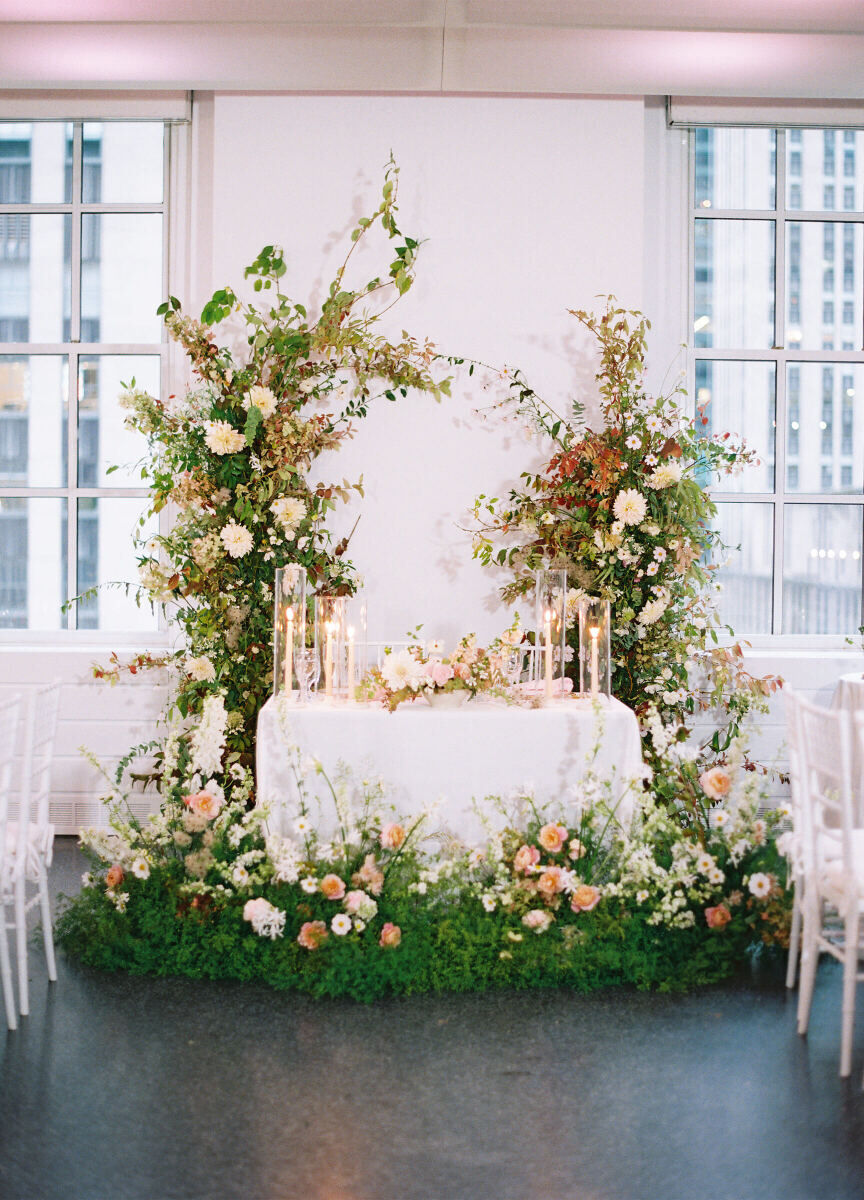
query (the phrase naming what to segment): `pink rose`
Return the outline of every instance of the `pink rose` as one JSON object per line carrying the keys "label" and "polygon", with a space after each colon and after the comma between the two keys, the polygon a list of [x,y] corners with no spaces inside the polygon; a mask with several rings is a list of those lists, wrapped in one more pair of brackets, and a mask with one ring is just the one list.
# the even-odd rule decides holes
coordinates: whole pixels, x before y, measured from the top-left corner
{"label": "pink rose", "polygon": [[396,947],[400,944],[402,935],[400,927],[390,922],[387,922],[383,925],[379,939],[379,945],[383,948],[392,948]]}
{"label": "pink rose", "polygon": [[183,801],[190,811],[209,821],[217,816],[222,806],[222,802],[210,793],[203,790],[196,793],[184,796]]}
{"label": "pink rose", "polygon": [[571,908],[573,912],[587,912],[593,910],[597,905],[601,897],[601,893],[599,889],[591,885],[584,884],[580,884],[574,891],[571,898]]}
{"label": "pink rose", "polygon": [[530,929],[539,934],[545,932],[549,927],[553,919],[551,914],[543,910],[536,909],[528,911],[522,918],[522,923]]}
{"label": "pink rose", "polygon": [[553,866],[544,870],[536,879],[537,888],[547,899],[563,891],[565,886],[565,874],[561,867]]}
{"label": "pink rose", "polygon": [[344,898],[346,889],[345,884],[341,878],[334,874],[327,874],[321,881],[320,885],[320,890],[326,899],[335,901]]}
{"label": "pink rose", "polygon": [[731,786],[731,779],[729,773],[723,768],[718,765],[704,772],[699,777],[699,782],[706,795],[713,800],[719,800],[728,794]]}
{"label": "pink rose", "polygon": [[327,927],[323,921],[318,920],[304,923],[301,927],[297,939],[301,947],[311,950],[316,950],[326,939],[328,935]]}
{"label": "pink rose", "polygon": [[454,677],[454,670],[451,665],[441,661],[435,660],[428,665],[428,672],[432,681],[435,686],[442,687]]}
{"label": "pink rose", "polygon": [[513,868],[516,873],[525,874],[540,861],[540,852],[536,847],[523,844],[517,851],[514,857],[513,864]]}
{"label": "pink rose", "polygon": [[541,828],[538,836],[538,840],[541,846],[549,853],[555,854],[559,853],[568,837],[568,833],[566,828],[562,826],[554,824],[547,824]]}
{"label": "pink rose", "polygon": [[402,825],[397,823],[391,823],[383,826],[380,836],[380,843],[383,849],[397,850],[404,844],[406,836],[405,831]]}
{"label": "pink rose", "polygon": [[123,882],[124,874],[122,867],[118,864],[113,864],[106,873],[105,882],[107,887],[112,889],[117,887]]}
{"label": "pink rose", "polygon": [[464,681],[468,680],[470,676],[470,666],[464,663],[456,663],[453,668],[454,674],[455,676]]}
{"label": "pink rose", "polygon": [[383,874],[378,867],[374,855],[370,854],[365,857],[362,867],[352,876],[352,883],[356,885],[363,884],[373,896],[378,896],[383,888],[384,878]]}
{"label": "pink rose", "polygon": [[707,924],[711,928],[722,929],[731,919],[731,913],[724,903],[713,907],[706,907],[704,911]]}
{"label": "pink rose", "polygon": [[344,907],[347,914],[355,916],[369,899],[368,894],[361,890],[352,890],[346,894]]}

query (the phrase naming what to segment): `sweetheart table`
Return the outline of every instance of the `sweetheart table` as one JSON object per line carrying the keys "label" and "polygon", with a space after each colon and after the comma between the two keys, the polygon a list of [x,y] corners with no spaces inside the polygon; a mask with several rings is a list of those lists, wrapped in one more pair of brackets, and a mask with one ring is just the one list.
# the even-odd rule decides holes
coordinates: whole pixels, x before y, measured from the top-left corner
{"label": "sweetheart table", "polygon": [[[302,705],[271,698],[260,710],[257,729],[257,778],[259,803],[271,806],[270,828],[290,834],[299,794],[291,758],[314,756],[333,780],[340,763],[347,764],[357,778],[380,777],[388,788],[388,797],[402,815],[410,815],[437,801],[434,824],[470,842],[482,838],[482,827],[470,804],[490,794],[506,798],[519,788],[530,788],[538,802],[575,797],[586,772],[610,784],[618,816],[625,821],[632,812],[636,783],[644,773],[638,724],[634,712],[615,699],[597,701],[568,697],[534,709],[477,699],[456,710],[431,708],[422,700],[400,706],[393,714],[376,704],[328,703],[321,700]],[[312,771],[304,784],[321,799],[324,819],[329,815],[326,783]]]}

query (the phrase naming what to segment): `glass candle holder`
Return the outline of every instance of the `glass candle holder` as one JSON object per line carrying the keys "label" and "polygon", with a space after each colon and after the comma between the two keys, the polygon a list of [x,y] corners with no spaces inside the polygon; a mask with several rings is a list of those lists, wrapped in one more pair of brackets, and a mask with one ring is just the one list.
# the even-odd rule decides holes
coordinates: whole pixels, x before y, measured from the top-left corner
{"label": "glass candle holder", "polygon": [[548,700],[565,695],[564,667],[565,663],[567,576],[565,568],[539,569],[535,573],[535,682],[541,684],[544,697]]}
{"label": "glass candle holder", "polygon": [[345,597],[318,594],[315,598],[315,615],[316,647],[319,655],[320,669],[316,692],[329,700],[334,699],[346,685],[345,640]]}
{"label": "glass candle holder", "polygon": [[300,683],[296,668],[298,656],[304,647],[306,639],[306,568],[292,565],[276,569],[274,589],[274,674],[273,687],[274,695],[293,695],[295,678]]}
{"label": "glass candle holder", "polygon": [[595,699],[599,696],[611,697],[611,613],[609,601],[583,596],[579,606],[579,656],[580,692]]}
{"label": "glass candle holder", "polygon": [[345,597],[343,602],[344,626],[343,656],[344,660],[344,689],[348,701],[355,701],[357,684],[364,678],[369,668],[368,617],[367,601],[364,594],[360,593],[353,596]]}

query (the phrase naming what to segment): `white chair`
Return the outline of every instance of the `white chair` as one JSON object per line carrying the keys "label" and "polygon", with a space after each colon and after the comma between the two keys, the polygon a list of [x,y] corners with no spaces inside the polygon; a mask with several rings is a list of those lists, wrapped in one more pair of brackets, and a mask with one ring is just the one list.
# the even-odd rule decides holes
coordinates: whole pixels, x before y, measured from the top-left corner
{"label": "white chair", "polygon": [[[53,939],[53,931],[47,875],[53,856],[54,828],[50,821],[51,772],[61,684],[56,682],[32,692],[28,700],[25,726],[20,808],[17,822],[9,821],[7,827],[7,855],[10,860],[14,901],[20,1014],[29,1014],[29,995],[27,961],[27,913],[39,903],[48,978],[54,982],[57,978]],[[35,891],[28,897],[28,885],[35,885]]]}
{"label": "white chair", "polygon": [[8,930],[16,928],[14,921],[7,921],[6,912],[7,901],[11,904],[13,899],[11,863],[7,862],[7,831],[9,800],[11,791],[13,762],[16,748],[20,721],[21,697],[16,695],[0,704],[0,977],[8,1027],[11,1031],[17,1028],[16,1010],[11,971],[8,936]]}
{"label": "white chair", "polygon": [[[840,1077],[850,1076],[856,982],[864,980],[864,974],[858,973],[858,961],[862,952],[860,915],[864,901],[864,830],[855,829],[852,778],[851,733],[847,713],[820,708],[799,697],[794,702],[797,709],[799,788],[802,813],[802,854],[804,875],[801,970],[798,1010],[798,1032],[804,1036],[807,1032],[819,954],[826,952],[843,964],[843,984]],[[833,925],[826,913],[835,912],[839,918],[839,925]]]}
{"label": "white chair", "polygon": [[786,987],[790,989],[795,987],[800,951],[801,928],[803,911],[804,871],[802,844],[804,814],[800,770],[800,726],[797,694],[787,687],[784,691],[786,715],[787,741],[789,756],[790,800],[792,830],[787,843],[787,856],[793,901],[786,979]]}

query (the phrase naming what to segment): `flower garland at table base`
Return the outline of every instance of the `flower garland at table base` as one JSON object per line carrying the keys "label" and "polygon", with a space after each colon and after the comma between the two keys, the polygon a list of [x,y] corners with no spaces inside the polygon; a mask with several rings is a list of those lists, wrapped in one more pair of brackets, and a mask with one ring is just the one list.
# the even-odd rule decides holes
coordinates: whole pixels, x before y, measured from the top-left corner
{"label": "flower garland at table base", "polygon": [[[650,792],[628,829],[616,822],[613,786],[588,770],[575,792],[543,806],[531,795],[486,799],[482,808],[489,837],[481,848],[427,835],[435,830],[431,812],[402,820],[390,807],[381,781],[355,780],[347,769],[331,782],[318,762],[294,750],[293,764],[299,796],[291,837],[267,833],[264,809],[246,808],[253,784],[249,772],[235,763],[228,768],[234,784],[230,799],[221,785],[227,714],[220,696],[213,696],[191,738],[169,738],[161,810],[143,825],[128,815],[128,794],[118,791],[112,806],[112,829],[85,831],[81,842],[94,863],[79,895],[67,903],[56,924],[57,942],[89,967],[143,974],[253,980],[323,996],[344,995],[367,1001],[386,994],[562,986],[582,991],[619,984],[678,991],[719,980],[741,970],[756,948],[787,946],[790,903],[783,850],[782,809],[759,818],[756,780],[733,745],[731,769],[715,768],[702,785],[719,799],[703,839],[688,832]],[[333,799],[337,831],[325,841],[312,814],[311,784],[322,777]]]}

